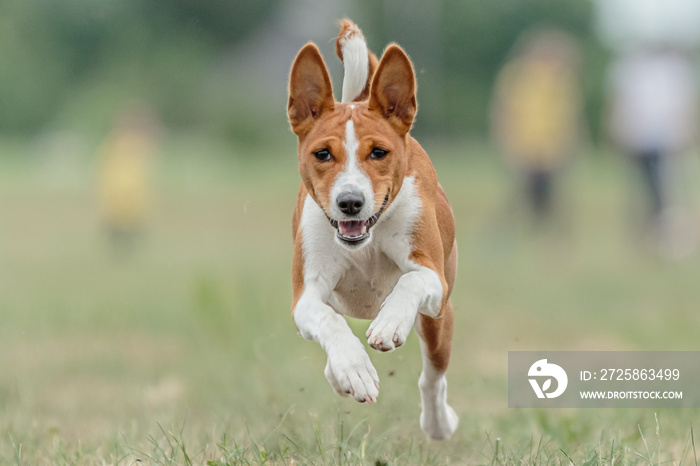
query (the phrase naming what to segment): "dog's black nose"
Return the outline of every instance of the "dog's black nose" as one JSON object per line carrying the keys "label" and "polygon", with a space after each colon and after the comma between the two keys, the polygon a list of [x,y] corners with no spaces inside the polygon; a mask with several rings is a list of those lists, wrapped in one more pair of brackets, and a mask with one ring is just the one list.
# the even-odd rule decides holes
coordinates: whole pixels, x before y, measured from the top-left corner
{"label": "dog's black nose", "polygon": [[361,192],[355,191],[350,191],[341,194],[337,200],[337,204],[340,209],[344,214],[349,215],[354,215],[358,214],[364,205],[364,197]]}

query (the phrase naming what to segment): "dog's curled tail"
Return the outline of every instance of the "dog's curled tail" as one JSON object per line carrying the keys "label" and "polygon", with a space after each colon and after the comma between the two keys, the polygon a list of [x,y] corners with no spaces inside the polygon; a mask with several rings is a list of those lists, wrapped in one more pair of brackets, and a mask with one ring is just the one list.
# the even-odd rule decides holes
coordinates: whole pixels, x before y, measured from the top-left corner
{"label": "dog's curled tail", "polygon": [[344,75],[341,102],[363,101],[369,98],[371,80],[378,65],[377,57],[368,49],[364,36],[358,26],[349,19],[342,19],[340,23],[340,31],[336,39],[336,54],[344,64]]}

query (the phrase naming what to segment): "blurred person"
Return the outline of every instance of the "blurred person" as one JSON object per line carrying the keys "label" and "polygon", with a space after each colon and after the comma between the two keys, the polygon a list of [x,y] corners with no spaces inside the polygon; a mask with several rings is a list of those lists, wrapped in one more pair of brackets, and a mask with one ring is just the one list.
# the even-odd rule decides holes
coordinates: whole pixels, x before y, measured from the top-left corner
{"label": "blurred person", "polygon": [[514,173],[535,220],[539,223],[546,221],[551,217],[555,206],[555,180],[579,145],[583,135],[582,100],[579,83],[579,51],[574,39],[562,31],[550,29],[527,32],[519,39],[497,78],[491,107],[492,135]]}
{"label": "blurred person", "polygon": [[101,213],[113,247],[118,252],[124,252],[132,248],[136,238],[143,230],[150,199],[149,183],[151,165],[158,146],[158,120],[150,108],[142,103],[131,103],[118,117],[112,130],[104,142],[99,154],[99,165],[98,184]]}
{"label": "blurred person", "polygon": [[661,252],[671,255],[686,255],[694,249],[686,237],[687,229],[682,212],[671,199],[676,177],[672,176],[672,165],[695,144],[698,100],[697,80],[692,63],[678,50],[670,46],[658,44],[651,46],[646,46],[623,55],[613,64],[610,74],[610,110],[609,121],[611,137],[619,150],[629,157],[638,167],[640,178],[645,194],[643,203],[646,207],[646,231],[657,244]]}

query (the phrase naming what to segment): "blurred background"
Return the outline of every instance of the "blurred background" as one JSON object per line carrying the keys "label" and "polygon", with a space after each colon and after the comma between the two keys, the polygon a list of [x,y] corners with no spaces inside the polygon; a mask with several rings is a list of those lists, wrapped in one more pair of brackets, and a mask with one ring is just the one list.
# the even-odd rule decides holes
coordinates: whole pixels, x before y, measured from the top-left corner
{"label": "blurred background", "polygon": [[[81,444],[86,458],[114,460],[160,442],[158,425],[187,427],[186,438],[206,455],[222,431],[237,439],[269,433],[295,405],[291,425],[303,443],[314,435],[303,428],[315,419],[348,417],[350,423],[367,418],[380,431],[397,422],[385,413],[407,412],[393,446],[419,435],[417,377],[420,367],[415,338],[390,356],[371,354],[382,379],[383,399],[373,412],[336,398],[323,377],[324,355],[318,347],[299,338],[289,315],[292,242],[290,221],[299,181],[295,139],[286,120],[287,76],[297,50],[311,39],[322,49],[339,98],[343,67],[333,52],[338,20],[346,16],[357,22],[377,55],[390,42],[397,42],[409,53],[417,73],[419,110],[413,133],[430,155],[455,210],[461,264],[454,300],[457,317],[450,397],[459,413],[471,413],[451,451],[477,456],[487,430],[517,444],[535,430],[560,445],[577,445],[600,436],[600,426],[632,431],[655,420],[642,410],[590,414],[517,412],[505,408],[507,350],[697,350],[700,263],[698,259],[700,171],[697,158],[698,48],[700,41],[700,4],[693,0],[478,0],[406,1],[336,0],[134,1],[112,0],[0,1],[0,429],[0,455],[13,456],[22,443],[29,458],[73,457]],[[666,428],[682,437],[691,411],[668,413]],[[369,323],[351,322],[358,335]]]}
{"label": "blurred background", "polygon": [[[325,2],[267,0],[205,3],[191,1],[97,2],[74,0],[57,5],[46,2],[7,2],[2,8],[2,126],[5,133],[23,135],[68,130],[96,133],[105,132],[126,100],[141,99],[155,108],[170,129],[204,132],[234,142],[259,143],[271,139],[270,131],[283,132],[287,74],[295,53],[306,42],[313,39],[324,50],[337,89],[342,78],[339,62],[331,53],[339,17],[350,16],[366,30],[370,46],[379,54],[388,42],[397,41],[409,51],[419,73],[422,105],[420,125],[416,125],[416,135],[484,137],[487,133],[488,108],[494,77],[518,36],[531,26],[546,25],[559,26],[580,39],[586,61],[584,90],[592,126],[596,127],[602,100],[602,78],[608,55],[598,39],[594,5],[588,2],[563,2],[555,6],[546,3],[506,1],[491,7],[485,2],[439,2],[431,6],[416,2],[329,1]],[[272,129],[262,128],[264,120]]]}

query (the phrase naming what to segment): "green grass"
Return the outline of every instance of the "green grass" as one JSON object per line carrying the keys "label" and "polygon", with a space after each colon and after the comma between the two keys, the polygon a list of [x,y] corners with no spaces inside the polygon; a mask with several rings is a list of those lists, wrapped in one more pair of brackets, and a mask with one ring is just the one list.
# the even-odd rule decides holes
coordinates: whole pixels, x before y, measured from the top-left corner
{"label": "green grass", "polygon": [[[139,245],[130,257],[114,257],[102,229],[96,201],[91,144],[73,154],[46,154],[43,146],[18,142],[0,144],[0,463],[5,464],[494,464],[697,464],[696,431],[700,410],[640,409],[535,410],[507,408],[507,350],[698,350],[700,261],[695,257],[676,262],[659,258],[631,233],[625,166],[615,158],[600,153],[578,161],[565,179],[561,220],[550,230],[537,232],[520,213],[507,177],[487,146],[425,142],[455,210],[460,248],[460,269],[453,298],[456,314],[453,361],[448,374],[450,402],[462,419],[458,431],[449,442],[428,441],[419,429],[420,400],[417,385],[420,360],[416,336],[390,355],[368,350],[383,383],[377,405],[366,405],[336,396],[323,377],[325,358],[321,348],[298,337],[290,316],[291,216],[298,184],[294,138],[290,135],[284,148],[232,148],[209,141],[179,137],[166,143],[156,166],[152,211]],[[368,322],[350,322],[357,334],[365,332]],[[688,196],[698,198],[697,187]]]}

